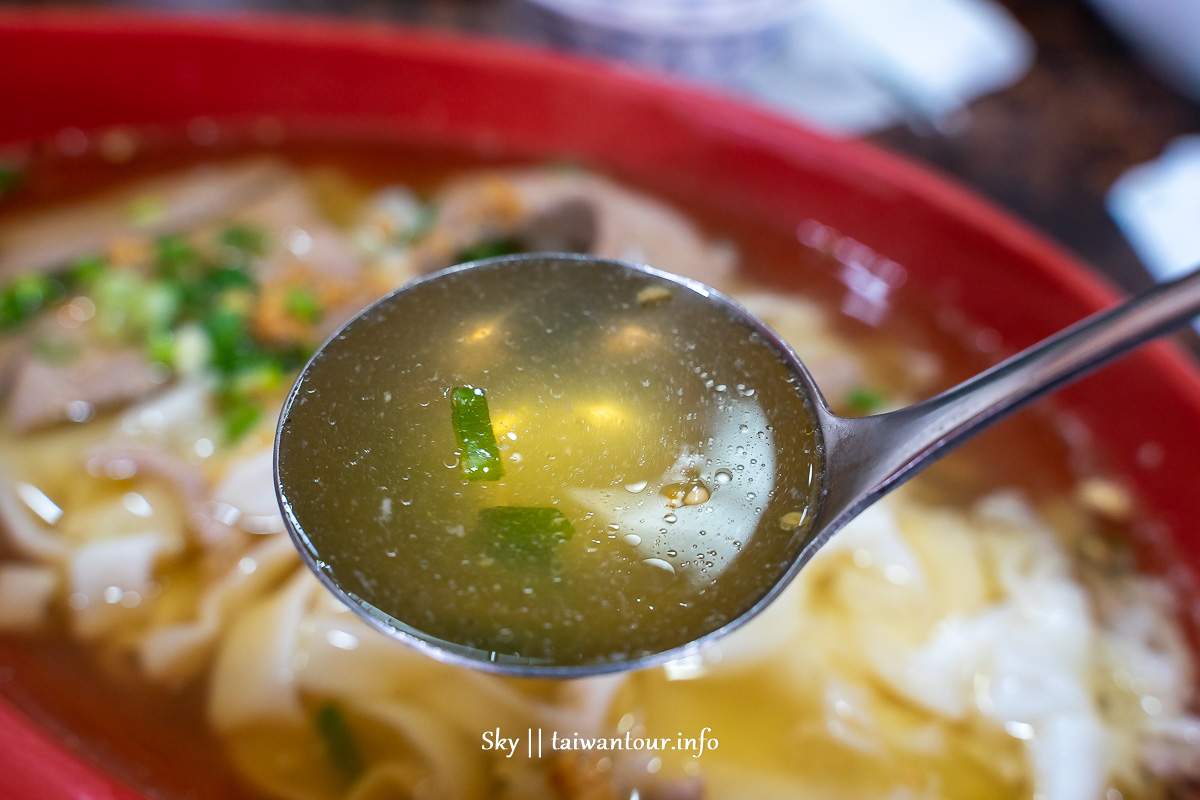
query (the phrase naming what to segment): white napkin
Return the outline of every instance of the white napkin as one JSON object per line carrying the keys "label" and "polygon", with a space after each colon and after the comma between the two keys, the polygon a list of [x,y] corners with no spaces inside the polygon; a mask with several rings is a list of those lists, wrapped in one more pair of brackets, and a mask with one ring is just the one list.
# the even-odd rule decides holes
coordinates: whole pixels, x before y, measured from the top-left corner
{"label": "white napkin", "polygon": [[1009,86],[1023,76],[1033,61],[1033,45],[1028,35],[1003,8],[991,0],[795,0],[792,4],[761,0],[527,0],[552,12],[541,33],[550,43],[594,55],[628,61],[722,87],[753,98],[834,136],[856,136],[905,121],[949,133],[967,123],[963,107],[978,96]]}
{"label": "white napkin", "polygon": [[1149,271],[1159,280],[1169,279],[1200,264],[1200,134],[1173,139],[1157,160],[1131,168],[1118,179],[1107,195],[1107,209]]}
{"label": "white napkin", "polygon": [[973,99],[1016,83],[1030,68],[1035,53],[1030,37],[1003,8],[990,0],[810,0],[793,25],[785,52],[771,62],[734,79],[730,85],[834,135],[854,136],[902,122],[926,124],[949,134],[967,124],[963,107]]}

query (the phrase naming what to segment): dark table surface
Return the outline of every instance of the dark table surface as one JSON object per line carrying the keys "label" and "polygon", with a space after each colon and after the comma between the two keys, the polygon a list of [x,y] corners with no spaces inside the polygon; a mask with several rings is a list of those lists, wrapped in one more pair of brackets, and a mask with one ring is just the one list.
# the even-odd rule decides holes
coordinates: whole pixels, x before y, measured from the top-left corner
{"label": "dark table surface", "polygon": [[[977,101],[970,106],[972,124],[962,133],[951,137],[918,134],[900,127],[870,137],[872,141],[950,174],[1026,220],[1100,269],[1126,291],[1145,287],[1151,280],[1104,208],[1104,192],[1127,167],[1156,158],[1167,141],[1180,134],[1200,132],[1200,107],[1159,82],[1081,0],[1001,0],[1035,39],[1038,54],[1032,71],[1015,86]],[[459,30],[525,40],[532,38],[528,7],[520,0],[134,0],[102,0],[80,1],[10,0],[7,5],[150,8],[162,10],[217,12],[262,11],[329,15]]]}

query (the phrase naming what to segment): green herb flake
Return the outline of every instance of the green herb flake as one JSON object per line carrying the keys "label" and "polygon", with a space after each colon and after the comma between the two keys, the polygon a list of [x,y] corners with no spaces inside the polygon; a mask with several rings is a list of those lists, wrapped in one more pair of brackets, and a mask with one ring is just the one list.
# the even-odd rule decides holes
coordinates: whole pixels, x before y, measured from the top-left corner
{"label": "green herb flake", "polygon": [[198,260],[198,254],[195,248],[183,237],[176,234],[161,237],[156,241],[155,253],[159,274],[165,277],[178,278],[186,277],[192,271]]}
{"label": "green herb flake", "polygon": [[316,293],[306,287],[295,287],[288,290],[285,299],[285,307],[288,314],[295,320],[304,324],[313,325],[319,323],[323,316],[324,310]]}
{"label": "green herb flake", "polygon": [[338,772],[348,780],[353,781],[362,773],[364,765],[360,750],[351,728],[340,706],[331,702],[319,706],[314,713],[314,723],[317,732],[323,742],[330,761]]}
{"label": "green herb flake", "polygon": [[518,253],[523,249],[517,241],[505,239],[481,242],[465,249],[457,255],[456,263],[462,263]]}
{"label": "green herb flake", "polygon": [[85,289],[98,280],[108,269],[108,264],[102,256],[95,255],[83,257],[72,264],[64,271],[64,281],[73,287]]}
{"label": "green herb flake", "polygon": [[845,403],[851,411],[865,415],[873,414],[883,408],[887,399],[880,393],[865,387],[854,387],[846,393]]}
{"label": "green herb flake", "polygon": [[248,226],[237,225],[228,227],[221,232],[219,240],[222,245],[252,255],[264,255],[266,248],[266,238],[262,231]]}
{"label": "green herb flake", "polygon": [[508,560],[515,558],[534,558],[540,560],[549,556],[554,549],[571,538],[575,533],[572,523],[555,507],[541,507],[497,506],[483,509],[478,512],[479,533],[498,557]]}
{"label": "green herb flake", "polygon": [[248,314],[232,303],[225,306],[214,309],[201,320],[202,327],[209,337],[212,350],[212,363],[220,373],[231,375],[260,355],[260,350],[250,335]]}
{"label": "green herb flake", "polygon": [[227,442],[232,443],[237,442],[254,429],[264,417],[264,408],[250,395],[227,389],[219,394],[218,407]]}
{"label": "green herb flake", "polygon": [[176,336],[170,331],[158,331],[149,336],[146,343],[146,353],[150,361],[163,365],[169,368],[174,368],[176,364]]}
{"label": "green herb flake", "polygon": [[451,392],[451,422],[458,444],[458,454],[464,474],[471,481],[497,480],[503,477],[504,470],[493,429],[487,400],[483,389],[465,386],[454,388]]}
{"label": "green herb flake", "polygon": [[38,274],[27,274],[19,277],[0,289],[0,331],[9,331],[19,327],[32,319],[45,309],[58,302],[66,292],[66,287],[56,277]]}

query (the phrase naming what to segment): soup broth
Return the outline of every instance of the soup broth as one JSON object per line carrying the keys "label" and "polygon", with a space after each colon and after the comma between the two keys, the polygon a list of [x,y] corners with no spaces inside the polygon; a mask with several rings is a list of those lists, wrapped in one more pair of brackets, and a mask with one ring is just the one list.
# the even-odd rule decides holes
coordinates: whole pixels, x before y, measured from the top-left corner
{"label": "soup broth", "polygon": [[778,351],[758,332],[739,322],[728,337],[728,313],[685,286],[607,266],[548,260],[482,266],[417,285],[350,324],[307,367],[293,393],[278,440],[284,503],[319,568],[380,621],[462,647],[477,660],[558,665],[624,661],[670,650],[724,626],[766,593],[800,547],[820,488],[821,454],[810,407]]}

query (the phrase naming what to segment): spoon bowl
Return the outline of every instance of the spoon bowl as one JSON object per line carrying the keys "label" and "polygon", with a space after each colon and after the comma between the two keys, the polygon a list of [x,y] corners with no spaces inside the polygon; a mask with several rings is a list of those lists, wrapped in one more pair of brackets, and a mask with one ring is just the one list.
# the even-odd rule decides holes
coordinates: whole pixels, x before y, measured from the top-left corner
{"label": "spoon bowl", "polygon": [[[1200,310],[1200,272],[1160,286],[1074,326],[940,395],[894,412],[861,418],[837,417],[792,349],[732,300],[707,286],[643,266],[576,255],[535,254],[491,259],[446,270],[408,285],[363,312],[326,343],[303,370],[285,406],[276,439],[276,486],[288,529],[316,576],[372,625],[443,660],[526,677],[580,677],[648,666],[684,656],[745,623],[770,603],[828,539],[872,502],[990,423],[1146,341],[1186,322]],[[476,425],[490,444],[461,436],[452,406],[459,391],[484,410]],[[394,405],[390,387],[415,389]],[[395,496],[395,487],[413,480],[417,491]]]}
{"label": "spoon bowl", "polygon": [[822,449],[813,401],[817,389],[792,351],[758,320],[708,286],[646,267],[578,255],[504,256],[446,270],[408,285],[360,314],[327,342],[304,369],[286,403],[277,434],[276,483],[285,521],[306,560],[325,584],[372,624],[441,658],[516,674],[574,676],[642,666],[671,658],[739,621],[774,589],[806,543],[821,496]]}

